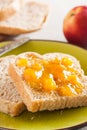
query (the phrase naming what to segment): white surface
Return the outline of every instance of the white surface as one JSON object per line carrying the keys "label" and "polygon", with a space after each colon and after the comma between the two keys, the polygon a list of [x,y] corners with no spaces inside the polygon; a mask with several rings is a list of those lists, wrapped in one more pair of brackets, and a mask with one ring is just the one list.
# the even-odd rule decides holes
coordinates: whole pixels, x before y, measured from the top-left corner
{"label": "white surface", "polygon": [[47,20],[42,29],[36,32],[31,33],[29,34],[30,38],[35,39],[48,39],[53,40],[66,41],[65,37],[64,37],[62,29],[63,27],[63,20],[68,11],[72,8],[78,5],[87,5],[87,0],[33,0],[36,1],[46,3],[49,5],[49,15]]}

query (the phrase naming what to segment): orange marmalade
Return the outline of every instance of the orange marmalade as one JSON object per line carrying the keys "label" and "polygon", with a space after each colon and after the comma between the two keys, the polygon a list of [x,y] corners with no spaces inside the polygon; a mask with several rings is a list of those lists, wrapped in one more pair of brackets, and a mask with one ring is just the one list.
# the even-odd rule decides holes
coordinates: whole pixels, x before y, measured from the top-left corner
{"label": "orange marmalade", "polygon": [[50,60],[50,59],[47,60],[36,57],[30,57],[29,59],[25,58],[20,58],[16,61],[16,65],[21,68],[23,67],[23,75],[22,75],[24,80],[25,80],[27,84],[31,85],[31,87],[39,91],[43,91],[48,92],[55,91],[61,96],[73,96],[79,94],[81,94],[83,89],[83,86],[77,74],[77,70],[73,67],[73,62],[70,58],[66,57],[60,58],[62,59],[55,58]]}

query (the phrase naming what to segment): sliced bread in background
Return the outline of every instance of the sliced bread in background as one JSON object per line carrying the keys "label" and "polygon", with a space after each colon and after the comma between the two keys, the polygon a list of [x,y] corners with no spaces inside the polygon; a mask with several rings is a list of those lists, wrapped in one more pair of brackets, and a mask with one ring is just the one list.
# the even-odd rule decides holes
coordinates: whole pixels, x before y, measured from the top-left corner
{"label": "sliced bread in background", "polygon": [[1,58],[0,61],[0,112],[2,112],[8,114],[12,116],[16,116],[20,114],[21,112],[25,110],[25,106],[24,103],[23,103],[21,98],[16,88],[14,83],[8,74],[8,70],[9,62],[10,64],[11,60],[14,60],[15,56],[8,56],[4,58]]}
{"label": "sliced bread in background", "polygon": [[17,56],[15,60],[10,64],[9,69],[9,73],[12,78],[14,81],[18,90],[23,101],[27,107],[28,111],[35,112],[45,110],[51,110],[68,108],[84,106],[87,106],[87,76],[84,75],[84,71],[81,68],[79,61],[74,57],[70,55],[61,53],[53,53],[42,55],[39,54],[34,52],[27,52],[29,53],[24,53]]}
{"label": "sliced bread in background", "polygon": [[22,2],[22,0],[0,0],[0,22],[3,21],[12,16],[20,10]]}
{"label": "sliced bread in background", "polygon": [[7,19],[3,20],[5,21],[0,21],[0,32],[1,34],[16,35],[30,32],[35,31],[41,28],[44,23],[46,20],[48,13],[48,7],[47,5],[36,2],[29,1],[31,2],[24,2],[22,8],[19,10],[21,11],[19,11]]}

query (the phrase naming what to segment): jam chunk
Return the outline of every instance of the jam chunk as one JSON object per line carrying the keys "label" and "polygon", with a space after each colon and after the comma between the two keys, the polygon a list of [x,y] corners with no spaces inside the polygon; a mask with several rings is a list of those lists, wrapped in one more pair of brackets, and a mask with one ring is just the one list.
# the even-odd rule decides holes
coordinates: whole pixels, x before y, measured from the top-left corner
{"label": "jam chunk", "polygon": [[30,59],[26,59],[22,58],[23,59],[18,59],[16,63],[18,67],[25,67],[23,73],[23,79],[33,87],[37,90],[48,92],[55,91],[61,96],[74,96],[78,94],[81,94],[84,87],[83,86],[80,81],[76,71],[73,66],[73,62],[70,58],[66,57],[60,58],[62,59],[55,58],[52,60],[48,59],[48,60],[41,59],[37,57],[31,57]]}

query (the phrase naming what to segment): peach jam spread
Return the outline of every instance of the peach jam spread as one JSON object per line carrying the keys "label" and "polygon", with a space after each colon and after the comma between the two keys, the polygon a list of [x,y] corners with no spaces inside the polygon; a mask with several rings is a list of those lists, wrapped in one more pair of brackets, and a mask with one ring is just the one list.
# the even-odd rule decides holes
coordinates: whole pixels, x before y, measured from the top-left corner
{"label": "peach jam spread", "polygon": [[24,67],[23,72],[23,78],[26,82],[26,83],[30,85],[34,88],[39,91],[43,91],[48,92],[55,91],[61,96],[73,96],[79,94],[81,94],[83,89],[83,85],[81,83],[79,78],[77,74],[77,70],[73,67],[73,62],[70,58],[66,57],[61,58],[61,60],[60,60],[57,58],[45,60],[40,58],[35,57],[31,57],[29,58],[19,58],[16,63],[16,65],[20,68]]}

